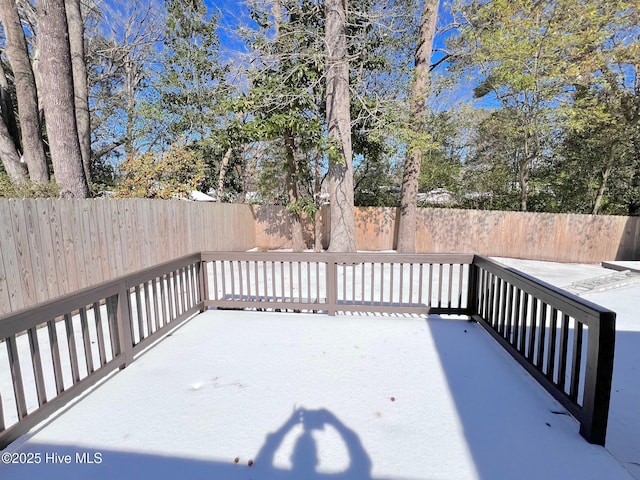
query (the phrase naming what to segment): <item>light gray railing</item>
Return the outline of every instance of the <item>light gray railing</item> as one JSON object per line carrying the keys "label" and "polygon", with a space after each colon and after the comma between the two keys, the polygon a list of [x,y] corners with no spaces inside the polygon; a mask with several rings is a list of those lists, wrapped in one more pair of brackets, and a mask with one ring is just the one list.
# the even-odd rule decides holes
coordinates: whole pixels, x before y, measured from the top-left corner
{"label": "light gray railing", "polygon": [[[117,369],[126,367],[145,348],[169,330],[203,309],[200,285],[200,255],[196,254],[169,262],[14,313],[0,317],[0,343],[6,346],[7,357],[0,356],[0,368],[10,372],[12,391],[0,391],[0,448],[4,448],[35,425]],[[15,405],[15,409],[4,411],[3,404]]]}

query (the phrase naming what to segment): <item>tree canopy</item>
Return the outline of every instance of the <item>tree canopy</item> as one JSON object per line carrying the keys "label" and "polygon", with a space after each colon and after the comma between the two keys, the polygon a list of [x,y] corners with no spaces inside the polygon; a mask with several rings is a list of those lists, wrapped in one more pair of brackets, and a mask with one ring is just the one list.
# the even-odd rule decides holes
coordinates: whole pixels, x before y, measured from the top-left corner
{"label": "tree canopy", "polygon": [[[490,0],[462,0],[427,2],[367,0],[250,0],[216,9],[203,0],[23,1],[0,1],[0,49],[0,195],[97,194],[107,189],[124,196],[184,197],[193,187],[216,194],[220,201],[245,201],[284,204],[293,214],[297,239],[303,241],[298,222],[328,200],[343,207],[336,216],[344,218],[352,205],[405,206],[409,195],[420,205],[599,214],[640,214],[640,6],[632,0]],[[75,114],[64,118],[52,97],[72,94]],[[65,15],[52,27],[40,12],[45,6]],[[425,12],[433,12],[433,30],[425,37]],[[69,68],[52,67],[52,50]],[[418,51],[424,72],[418,73]]]}

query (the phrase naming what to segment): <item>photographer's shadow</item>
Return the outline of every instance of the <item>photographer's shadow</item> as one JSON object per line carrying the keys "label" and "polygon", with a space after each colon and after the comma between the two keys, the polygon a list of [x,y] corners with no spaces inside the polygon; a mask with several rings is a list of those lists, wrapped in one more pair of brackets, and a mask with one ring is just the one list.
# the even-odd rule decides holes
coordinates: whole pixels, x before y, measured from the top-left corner
{"label": "photographer's shadow", "polygon": [[[256,456],[254,464],[256,469],[271,474],[273,478],[314,480],[329,479],[335,480],[340,479],[371,479],[371,460],[365,451],[359,438],[356,433],[345,425],[326,409],[311,410],[300,408],[294,411],[289,419],[276,431],[267,435],[264,445]],[[346,470],[336,473],[317,472],[320,461],[317,444],[312,435],[312,431],[322,431],[327,426],[331,426],[338,432],[348,453],[349,464]],[[303,432],[297,438],[291,454],[291,470],[276,467],[274,463],[276,453],[280,448],[286,435],[298,425],[302,426]]]}

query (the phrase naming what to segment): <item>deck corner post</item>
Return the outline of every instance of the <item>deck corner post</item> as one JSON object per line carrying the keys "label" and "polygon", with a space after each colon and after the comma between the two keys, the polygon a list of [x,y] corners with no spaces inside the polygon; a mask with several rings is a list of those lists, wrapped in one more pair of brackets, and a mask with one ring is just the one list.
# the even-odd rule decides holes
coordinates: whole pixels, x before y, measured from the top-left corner
{"label": "deck corner post", "polygon": [[467,302],[467,313],[470,317],[478,313],[478,293],[479,273],[479,269],[475,262],[475,255],[471,262],[469,265],[468,283]]}
{"label": "deck corner post", "polygon": [[594,318],[595,322],[589,323],[587,358],[585,381],[583,410],[580,420],[580,434],[590,443],[604,446],[606,437],[613,374],[615,341],[615,320],[616,316],[614,312],[600,313],[599,318]]}
{"label": "deck corner post", "polygon": [[208,281],[207,262],[203,259],[201,254],[200,261],[197,263],[199,282],[200,307],[200,311],[203,312],[206,310],[206,301],[209,299],[208,294]]}

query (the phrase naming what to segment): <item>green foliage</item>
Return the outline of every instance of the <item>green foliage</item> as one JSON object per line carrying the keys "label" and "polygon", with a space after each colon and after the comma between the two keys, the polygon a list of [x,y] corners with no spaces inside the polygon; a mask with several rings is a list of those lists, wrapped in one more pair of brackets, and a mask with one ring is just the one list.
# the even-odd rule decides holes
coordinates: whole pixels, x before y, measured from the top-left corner
{"label": "green foliage", "polygon": [[13,184],[5,172],[0,172],[0,197],[9,198],[40,198],[57,197],[59,193],[59,188],[53,179],[45,184],[40,184],[29,181],[19,184]]}
{"label": "green foliage", "polygon": [[115,193],[117,197],[129,198],[134,197],[167,199],[174,198],[188,198],[191,192],[198,189],[204,180],[207,166],[202,160],[197,158],[195,153],[183,147],[175,147],[159,156],[150,151],[138,157],[131,157],[122,163],[120,181],[116,188]]}

